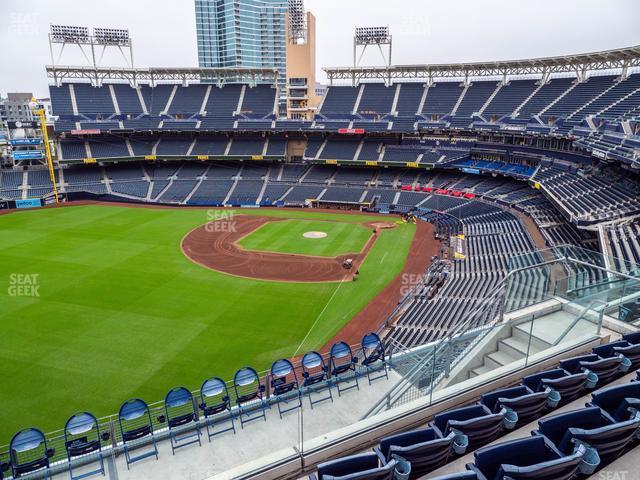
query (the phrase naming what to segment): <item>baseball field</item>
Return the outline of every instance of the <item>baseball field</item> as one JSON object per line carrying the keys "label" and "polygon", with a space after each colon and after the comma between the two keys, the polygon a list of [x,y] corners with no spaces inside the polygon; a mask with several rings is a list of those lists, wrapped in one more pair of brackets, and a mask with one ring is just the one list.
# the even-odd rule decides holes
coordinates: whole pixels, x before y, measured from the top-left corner
{"label": "baseball field", "polygon": [[[123,206],[83,205],[56,209],[45,209],[0,215],[0,327],[1,402],[0,417],[0,444],[7,444],[11,435],[21,428],[32,426],[48,431],[61,428],[69,416],[84,409],[100,416],[116,412],[123,401],[136,396],[151,402],[162,399],[169,388],[181,385],[197,390],[204,379],[214,376],[230,379],[234,371],[247,364],[263,371],[275,360],[320,348],[402,272],[417,226],[405,224],[379,231],[372,242],[371,222],[390,221],[388,217],[293,210],[243,210],[241,218],[267,217],[240,241],[240,249],[328,257],[368,250],[359,267],[359,281],[279,282],[226,274],[201,265],[184,254],[182,242],[186,235],[205,224],[215,226],[214,230],[234,229],[234,217],[227,211],[222,215],[199,209],[132,208]],[[322,238],[305,238],[304,232],[326,232]],[[199,248],[207,247],[207,236]]]}

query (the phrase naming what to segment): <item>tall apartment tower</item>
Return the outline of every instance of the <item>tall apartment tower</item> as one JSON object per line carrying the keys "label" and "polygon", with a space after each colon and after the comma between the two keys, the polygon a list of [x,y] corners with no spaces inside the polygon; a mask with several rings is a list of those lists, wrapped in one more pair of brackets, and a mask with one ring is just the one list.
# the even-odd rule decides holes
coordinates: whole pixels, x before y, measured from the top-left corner
{"label": "tall apartment tower", "polygon": [[315,91],[316,77],[316,47],[315,36],[316,24],[315,17],[309,12],[305,12],[303,0],[289,0],[289,8],[287,16],[288,27],[287,32],[286,57],[286,89],[287,117],[292,118],[299,118],[312,119],[320,100]]}
{"label": "tall apartment tower", "polygon": [[286,16],[288,5],[287,0],[195,0],[196,23],[199,65],[203,67],[233,67],[278,68],[280,92],[284,91],[286,72]]}

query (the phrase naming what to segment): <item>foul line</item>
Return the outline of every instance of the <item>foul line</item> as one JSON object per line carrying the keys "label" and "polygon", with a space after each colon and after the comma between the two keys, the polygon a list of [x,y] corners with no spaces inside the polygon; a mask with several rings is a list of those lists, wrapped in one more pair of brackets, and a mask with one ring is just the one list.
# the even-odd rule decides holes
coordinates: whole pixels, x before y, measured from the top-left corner
{"label": "foul line", "polygon": [[304,344],[312,331],[322,316],[324,312],[335,296],[338,291],[345,281],[346,277],[339,283],[337,287],[328,301],[310,328],[300,344],[296,350],[293,355],[295,357],[298,353],[301,348]]}

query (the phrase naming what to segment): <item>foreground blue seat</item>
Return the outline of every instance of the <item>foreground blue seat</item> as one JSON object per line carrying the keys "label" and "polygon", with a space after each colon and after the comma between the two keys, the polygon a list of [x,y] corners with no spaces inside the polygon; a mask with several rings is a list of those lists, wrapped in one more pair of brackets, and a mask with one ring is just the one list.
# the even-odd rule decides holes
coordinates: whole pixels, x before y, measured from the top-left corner
{"label": "foreground blue seat", "polygon": [[397,464],[396,460],[392,460],[383,466],[380,466],[378,456],[373,452],[345,457],[320,464],[317,468],[317,473],[308,475],[310,480],[321,480],[330,478],[337,480],[342,478],[352,480],[392,480],[394,477],[394,472]]}
{"label": "foreground blue seat", "polygon": [[504,408],[510,409],[516,412],[518,416],[518,424],[520,425],[528,423],[533,420],[540,417],[547,407],[547,402],[549,394],[549,390],[534,393],[528,386],[521,385],[513,387],[496,390],[483,395],[482,394],[480,403],[486,406],[492,413],[498,413]]}
{"label": "foreground blue seat", "polygon": [[[571,358],[561,361],[560,366],[570,373],[588,372],[588,376],[587,387],[593,388],[605,385],[617,377],[621,372],[620,368],[622,363],[622,358],[618,357],[614,357],[603,359],[595,354],[589,354]],[[595,374],[596,378],[591,379],[589,373]]]}
{"label": "foreground blue seat", "polygon": [[380,458],[382,463],[385,464],[394,459],[396,455],[411,463],[411,470],[410,479],[418,478],[446,464],[454,454],[453,445],[455,434],[451,433],[443,438],[434,428],[425,428],[394,435],[381,439],[379,446],[374,449]]}
{"label": "foreground blue seat", "polygon": [[590,405],[596,406],[600,408],[614,421],[618,422],[628,420],[634,417],[640,410],[640,382],[631,382],[631,383],[606,387],[593,393]]}
{"label": "foreground blue seat", "polygon": [[[361,350],[363,358],[361,364],[365,369],[369,384],[370,385],[374,380],[384,378],[388,379],[388,371],[385,353],[385,347],[379,336],[375,333],[369,333],[364,335],[361,342]],[[375,372],[381,372],[378,374]]]}
{"label": "foreground blue seat", "polygon": [[[505,427],[504,423],[506,414],[506,410],[494,414],[482,405],[473,405],[471,406],[454,409],[436,415],[431,425],[443,437],[447,436],[451,433],[458,435],[463,435],[467,437],[469,449],[474,449],[496,439],[502,434]],[[461,454],[468,449],[458,448],[455,452]]]}
{"label": "foreground blue seat", "polygon": [[[200,402],[199,407],[204,416],[209,442],[213,436],[226,432],[231,431],[236,432],[228,388],[225,381],[217,377],[213,377],[203,382],[200,391]],[[227,427],[223,426],[217,430],[215,425],[228,423]]]}
{"label": "foreground blue seat", "polygon": [[555,447],[560,455],[572,455],[579,444],[583,444],[596,450],[602,462],[607,463],[621,454],[627,446],[634,438],[640,426],[640,418],[621,422],[613,422],[599,407],[587,407],[546,418],[539,421],[539,429],[534,431],[534,435],[544,435]]}
{"label": "foreground blue seat", "polygon": [[[132,399],[125,402],[120,408],[118,416],[118,421],[124,449],[127,467],[128,470],[132,463],[153,456],[158,460],[158,453],[156,439],[153,430],[153,423],[148,405],[142,399]],[[144,443],[148,439],[150,444],[150,449],[136,456],[131,456],[131,450]]]}
{"label": "foreground blue seat", "polygon": [[579,447],[576,452],[566,456],[560,455],[554,447],[542,436],[535,436],[506,442],[480,449],[474,453],[475,460],[473,464],[468,464],[467,468],[476,473],[479,480],[502,480],[506,478],[514,480],[531,480],[538,479],[571,480],[577,473],[586,450],[584,446]]}
{"label": "foreground blue seat", "polygon": [[572,374],[561,368],[556,368],[527,376],[523,378],[522,383],[534,392],[540,392],[549,389],[558,393],[560,398],[556,405],[562,405],[574,400],[582,395],[586,391],[587,373],[583,372]]}
{"label": "foreground blue seat", "polygon": [[640,344],[640,331],[636,331],[638,332],[634,332],[623,335],[622,338],[624,340],[631,344]]}
{"label": "foreground blue seat", "polygon": [[175,456],[175,450],[182,447],[197,443],[201,446],[201,432],[195,407],[193,396],[187,388],[183,387],[177,387],[170,390],[165,397],[165,409],[166,421],[169,428],[172,452]]}
{"label": "foreground blue seat", "polygon": [[626,364],[622,370],[623,372],[640,367],[640,344],[632,344],[624,340],[613,342],[601,345],[597,347],[593,348],[593,352],[603,358],[610,358],[622,355],[626,360]]}
{"label": "foreground blue seat", "polygon": [[236,405],[238,409],[238,415],[242,429],[245,424],[255,420],[262,419],[266,420],[266,410],[267,404],[264,398],[265,387],[260,381],[259,375],[256,370],[250,367],[244,367],[235,372],[233,383],[236,399]]}
{"label": "foreground blue seat", "polygon": [[[67,456],[70,479],[74,480],[87,477],[98,474],[105,475],[104,458],[102,451],[102,440],[107,441],[110,437],[109,432],[104,432],[101,434],[99,425],[95,416],[87,412],[83,412],[72,416],[67,421],[64,428],[65,448]],[[73,461],[79,457],[88,455],[95,454],[99,467],[92,471],[85,471],[77,476],[74,476],[73,469]]]}
{"label": "foreground blue seat", "polygon": [[335,385],[339,396],[344,392],[355,388],[359,390],[358,376],[356,371],[357,359],[353,354],[350,346],[346,342],[340,341],[331,346],[329,360],[330,366],[331,380]]}
{"label": "foreground blue seat", "polygon": [[273,363],[270,372],[270,378],[271,396],[276,399],[280,418],[285,413],[296,409],[301,408],[302,404],[297,375],[292,363],[286,359],[280,359]]}
{"label": "foreground blue seat", "polygon": [[329,381],[329,369],[323,357],[317,352],[313,351],[305,354],[301,361],[301,365],[303,378],[303,382],[312,410],[313,405],[330,399],[333,403],[333,398],[331,388],[326,388],[326,393],[322,394],[323,387],[330,387]]}
{"label": "foreground blue seat", "polygon": [[472,471],[468,471],[464,472],[456,473],[431,478],[430,480],[478,480],[478,477],[476,473]]}
{"label": "foreground blue seat", "polygon": [[34,428],[29,428],[20,431],[13,436],[10,442],[9,449],[10,461],[13,478],[18,478],[36,472],[41,472],[47,480],[51,478],[50,469],[50,459],[55,454],[54,450],[48,448],[46,438],[41,430]]}

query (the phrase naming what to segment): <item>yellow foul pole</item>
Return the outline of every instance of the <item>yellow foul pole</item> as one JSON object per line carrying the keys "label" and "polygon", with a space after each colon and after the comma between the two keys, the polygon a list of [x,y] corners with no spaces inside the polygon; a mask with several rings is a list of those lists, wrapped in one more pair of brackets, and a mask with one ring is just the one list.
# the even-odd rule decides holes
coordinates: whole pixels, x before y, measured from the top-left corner
{"label": "yellow foul pole", "polygon": [[53,187],[53,193],[54,191],[56,205],[60,204],[59,203],[59,199],[55,176],[51,151],[47,129],[46,122],[46,114],[44,108],[40,108],[33,111],[34,114],[38,116],[44,144],[46,158],[49,171],[50,177]]}

